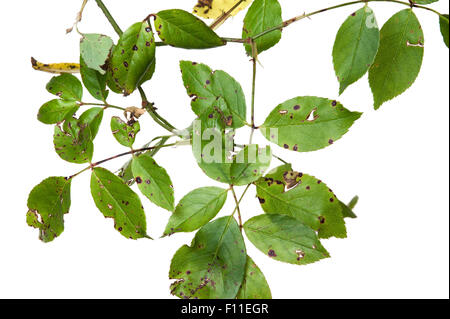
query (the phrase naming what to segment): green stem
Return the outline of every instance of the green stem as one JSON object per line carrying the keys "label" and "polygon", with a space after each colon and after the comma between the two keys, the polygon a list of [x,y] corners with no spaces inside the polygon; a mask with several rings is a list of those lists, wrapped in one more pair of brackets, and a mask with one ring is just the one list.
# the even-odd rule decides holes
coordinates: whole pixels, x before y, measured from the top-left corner
{"label": "green stem", "polygon": [[123,32],[116,22],[107,8],[104,4],[102,0],[95,0],[97,4],[100,8],[112,26],[116,33],[120,36],[121,36]]}
{"label": "green stem", "polygon": [[[252,79],[252,87],[251,108],[251,130],[249,144],[252,144],[254,132],[256,128],[255,123],[255,103],[256,83],[256,77],[257,67],[256,63],[258,59],[254,56],[252,59],[253,72]],[[252,47],[254,47],[256,43],[252,42]],[[256,51],[254,48],[252,51]]]}
{"label": "green stem", "polygon": [[96,167],[102,164],[115,159],[125,156],[129,155],[133,155],[136,153],[141,153],[147,151],[152,151],[152,150],[175,146],[178,144],[176,143],[170,143],[172,144],[158,145],[151,147],[147,147],[129,151],[124,153],[119,154],[91,164],[90,165],[79,172],[69,177],[68,179],[72,179],[76,177],[84,172],[88,170]]}
{"label": "green stem", "polygon": [[267,34],[277,30],[281,30],[293,23],[299,21],[303,19],[308,18],[321,13],[340,8],[352,5],[373,2],[388,2],[395,3],[403,5],[410,7],[423,9],[434,13],[440,16],[441,14],[437,11],[431,8],[414,4],[408,2],[393,0],[361,0],[357,1],[353,1],[333,6],[312,12],[307,14],[303,14],[290,19],[285,21],[281,24],[272,28],[270,28],[252,37],[253,41]]}
{"label": "green stem", "polygon": [[[230,188],[232,192],[236,204],[235,213],[237,210],[238,215],[239,225],[240,230],[242,233],[243,226],[241,213],[240,208],[240,202],[237,197],[237,195],[235,191],[233,186],[231,185],[230,184]],[[248,185],[246,190],[248,189],[249,185]],[[242,199],[244,197],[241,197],[241,201]]]}
{"label": "green stem", "polygon": [[110,108],[116,109],[124,111],[126,111],[126,109],[122,107],[117,106],[108,104],[109,103],[86,103],[82,102],[81,101],[80,106],[85,106],[83,105],[90,106],[103,106],[105,109]]}

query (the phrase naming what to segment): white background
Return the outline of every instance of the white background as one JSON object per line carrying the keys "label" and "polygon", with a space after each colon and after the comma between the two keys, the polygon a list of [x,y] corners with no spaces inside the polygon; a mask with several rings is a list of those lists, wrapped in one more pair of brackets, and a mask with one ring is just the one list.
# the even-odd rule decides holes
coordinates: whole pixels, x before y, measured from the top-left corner
{"label": "white background", "polygon": [[[346,136],[330,147],[318,152],[297,154],[275,148],[275,153],[292,161],[296,169],[323,179],[346,202],[357,193],[361,199],[356,209],[359,219],[348,221],[349,239],[323,241],[333,257],[312,265],[300,267],[272,261],[248,243],[248,252],[265,273],[275,298],[449,298],[449,179],[448,127],[449,100],[448,50],[442,42],[436,14],[416,9],[426,35],[426,52],[421,73],[413,88],[374,112],[367,77],[350,87],[340,98],[332,64],[331,53],[335,35],[340,25],[349,14],[362,6],[358,5],[326,13],[294,24],[284,31],[282,41],[274,48],[260,56],[257,86],[257,123],[261,124],[269,112],[279,103],[296,96],[315,95],[339,100],[349,109],[365,113]],[[66,176],[80,170],[80,166],[61,161],[52,148],[52,128],[35,120],[38,108],[53,97],[44,90],[51,75],[31,70],[30,56],[46,62],[76,61],[79,54],[77,33],[65,35],[65,29],[71,25],[82,1],[5,1],[0,8],[1,54],[0,85],[2,91],[1,106],[3,122],[0,126],[1,138],[0,297],[51,298],[170,298],[168,272],[171,257],[180,246],[191,241],[193,234],[181,234],[166,239],[130,241],[121,236],[96,208],[90,195],[88,173],[76,179],[73,184],[71,213],[65,217],[65,232],[51,244],[43,244],[38,240],[36,231],[25,224],[26,202],[29,191],[47,176]],[[156,75],[144,87],[162,115],[181,128],[188,126],[194,118],[180,76],[178,61],[184,59],[205,63],[216,69],[226,70],[240,82],[249,100],[251,88],[251,64],[241,45],[231,44],[223,48],[204,51],[191,51],[159,47]],[[218,184],[203,175],[197,166],[188,147],[162,150],[155,159],[168,170],[174,182],[177,200],[194,188]],[[111,1],[105,1],[123,29],[150,13],[169,8],[191,9],[194,0],[154,1]],[[116,143],[109,129],[109,118],[118,111],[108,110],[96,142],[95,161],[127,150]],[[95,3],[89,0],[80,28],[82,32],[104,33],[117,38]],[[284,19],[345,1],[329,1],[283,0]],[[151,237],[160,238],[170,214],[151,204],[143,197]],[[144,116],[136,145],[144,144],[153,137],[165,132]],[[381,25],[393,14],[405,7],[390,3],[371,4]],[[240,37],[243,17],[243,12],[219,29],[220,36]],[[252,190],[241,207],[245,219],[263,213]],[[111,95],[111,103],[124,106],[139,105],[138,95],[126,98]],[[432,6],[443,13],[449,11],[449,1],[442,1]],[[230,197],[222,214],[230,214],[234,206]],[[113,170],[121,166],[122,159],[105,165]],[[85,101],[94,101],[86,91]]]}

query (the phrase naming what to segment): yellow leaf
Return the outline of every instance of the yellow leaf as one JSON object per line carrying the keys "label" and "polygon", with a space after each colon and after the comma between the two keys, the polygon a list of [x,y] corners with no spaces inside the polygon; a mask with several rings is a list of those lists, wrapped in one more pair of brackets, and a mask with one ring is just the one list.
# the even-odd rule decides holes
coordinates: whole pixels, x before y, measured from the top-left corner
{"label": "yellow leaf", "polygon": [[[198,0],[198,4],[194,7],[193,12],[197,15],[203,18],[210,19],[216,19],[220,17],[224,13],[230,10],[239,0]],[[237,14],[240,11],[246,8],[253,0],[246,0],[236,8],[231,14],[233,16]]]}

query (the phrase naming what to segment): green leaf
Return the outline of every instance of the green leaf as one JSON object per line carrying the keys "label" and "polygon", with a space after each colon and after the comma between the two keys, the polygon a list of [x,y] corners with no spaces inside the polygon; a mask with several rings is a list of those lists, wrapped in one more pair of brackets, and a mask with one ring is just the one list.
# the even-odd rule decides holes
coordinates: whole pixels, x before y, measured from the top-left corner
{"label": "green leaf", "polygon": [[342,214],[344,218],[357,218],[357,216],[353,211],[353,210],[357,203],[359,199],[358,196],[355,196],[348,205],[343,204],[345,203],[340,202],[342,207]]}
{"label": "green leaf", "polygon": [[109,91],[106,88],[106,81],[107,75],[105,74],[103,75],[99,72],[95,70],[88,68],[82,57],[80,57],[80,71],[81,77],[85,87],[94,98],[101,101],[105,102],[108,96]]}
{"label": "green leaf", "polygon": [[318,232],[320,238],[329,238],[331,237],[346,238],[346,229],[344,220],[342,214],[342,208],[334,194],[325,183],[311,176],[301,173],[293,171],[290,163],[276,168],[255,183],[257,190],[257,195],[264,211],[269,214],[274,214],[287,215],[296,219]]}
{"label": "green leaf", "polygon": [[198,129],[194,126],[193,143],[193,152],[199,166],[207,176],[214,180],[219,182],[237,186],[241,186],[246,185],[255,181],[269,168],[272,156],[270,147],[260,148],[256,145],[249,145],[236,154],[233,154],[233,141],[234,131],[227,135],[215,128]]}
{"label": "green leaf", "polygon": [[176,253],[171,262],[169,277],[176,280],[171,286],[171,293],[181,298],[190,299],[231,299],[235,298],[237,294],[244,277],[246,262],[246,250],[244,242],[237,223],[231,216],[227,216],[207,224],[198,231],[190,247],[186,245],[180,248]]}
{"label": "green leaf", "polygon": [[180,65],[182,73],[182,78],[188,94],[192,99],[191,106],[195,114],[202,118],[207,117],[215,113],[220,113],[222,121],[226,123],[226,127],[239,128],[245,125],[246,121],[246,106],[245,97],[241,86],[237,81],[224,71],[217,71],[213,72],[207,65],[186,61],[181,61]]}
{"label": "green leaf", "polygon": [[80,124],[77,119],[70,119],[65,122],[64,126],[64,130],[57,126],[55,126],[53,140],[56,153],[64,160],[69,162],[78,164],[87,163],[92,160],[94,146],[92,142],[91,132],[87,124]]}
{"label": "green leaf", "polygon": [[303,224],[299,221],[291,217],[283,215],[260,215],[251,219],[245,223],[244,228],[246,234],[249,240],[262,252],[275,260],[298,265],[304,265],[316,262],[322,259],[329,257],[329,254],[321,244],[314,230]]}
{"label": "green leaf", "polygon": [[246,270],[244,279],[236,299],[272,299],[270,288],[268,284],[264,275],[259,268],[249,256],[247,256]]}
{"label": "green leaf", "polygon": [[150,25],[146,21],[136,23],[124,32],[120,38],[117,45],[113,48],[108,70],[108,75],[107,82],[110,88],[116,93],[121,92],[125,95],[129,95],[139,86],[151,78],[155,70],[155,45],[154,36]]}
{"label": "green leaf", "polygon": [[336,74],[340,84],[340,94],[342,94],[347,87],[361,78],[369,69],[374,60],[378,50],[380,38],[379,29],[373,12],[367,5],[349,16],[339,30],[337,34],[333,50],[333,61]]}
{"label": "green leaf", "polygon": [[83,90],[81,82],[74,76],[67,73],[66,73],[53,77],[48,83],[46,87],[49,93],[56,95],[64,100],[77,101],[81,101],[83,94]]}
{"label": "green leaf", "polygon": [[111,122],[111,130],[116,140],[122,145],[128,147],[132,147],[135,141],[136,136],[140,130],[140,125],[138,121],[133,121],[126,123],[118,117],[112,117]]}
{"label": "green leaf", "polygon": [[99,107],[94,107],[85,111],[80,117],[79,121],[79,125],[83,125],[82,126],[86,125],[90,132],[90,137],[93,141],[94,140],[98,133],[100,125],[102,121],[104,112],[103,108]]}
{"label": "green leaf", "polygon": [[306,152],[318,150],[331,145],[345,134],[357,119],[359,119],[362,113],[356,112],[351,112],[342,106],[339,102],[317,97],[305,96],[307,97],[298,97],[287,101],[281,104],[274,109],[261,127],[263,135],[270,141],[286,149],[301,152]]}
{"label": "green leaf", "polygon": [[369,72],[369,80],[374,98],[374,106],[376,110],[384,103],[396,97],[406,91],[415,81],[420,71],[424,53],[424,35],[419,21],[414,13],[411,9],[406,9],[399,12],[389,19],[383,27],[381,31],[381,38],[380,47],[376,58]]}
{"label": "green leaf", "polygon": [[113,46],[113,40],[109,37],[105,35],[99,34],[84,34],[80,41],[80,50],[81,56],[85,63],[88,68],[98,71],[101,75],[106,74],[106,61],[108,57]]}
{"label": "green leaf", "polygon": [[54,124],[62,122],[67,118],[72,116],[79,108],[79,106],[76,101],[70,101],[55,99],[44,104],[40,109],[37,116],[39,121],[45,124]]}
{"label": "green leaf", "polygon": [[71,187],[71,181],[63,177],[51,177],[46,179],[34,188],[31,192],[28,199],[28,211],[26,217],[28,226],[39,229],[39,238],[44,242],[51,242],[63,232],[64,228],[64,215],[68,213],[71,205],[70,191]]}
{"label": "green leaf", "polygon": [[[249,9],[244,20],[244,24],[242,36],[243,40],[249,38],[264,31],[282,24],[283,23],[281,6],[277,0],[255,0]],[[265,35],[255,40],[257,48],[257,53],[261,53],[276,45],[280,40],[282,35],[281,30],[276,30]],[[244,43],[246,51],[249,56],[252,56],[252,46]]]}
{"label": "green leaf", "polygon": [[225,204],[227,197],[228,190],[216,187],[205,187],[203,188],[199,188],[191,192],[184,197],[177,206],[167,225],[163,236],[173,235],[174,233],[181,232],[191,232],[203,226],[216,216]]}
{"label": "green leaf", "polygon": [[146,233],[146,221],[145,214],[139,196],[118,177],[104,168],[94,168],[92,172],[91,181],[91,193],[97,207],[103,214],[107,218],[113,218],[115,222],[113,227],[125,237],[131,239],[138,239],[148,237]]}
{"label": "green leaf", "polygon": [[440,15],[439,20],[441,33],[443,37],[444,42],[447,47],[449,47],[449,15],[447,14],[443,14],[445,15]]}
{"label": "green leaf", "polygon": [[183,10],[175,9],[171,10],[164,10],[156,14],[155,27],[159,37],[163,42],[172,46],[188,49],[204,49],[216,47],[224,45],[224,41],[210,28],[201,20],[190,13]]}
{"label": "green leaf", "polygon": [[134,178],[141,192],[151,201],[155,204],[169,211],[174,211],[174,193],[172,181],[164,168],[160,167],[150,155],[146,154],[141,155],[133,158],[132,163],[132,170]]}

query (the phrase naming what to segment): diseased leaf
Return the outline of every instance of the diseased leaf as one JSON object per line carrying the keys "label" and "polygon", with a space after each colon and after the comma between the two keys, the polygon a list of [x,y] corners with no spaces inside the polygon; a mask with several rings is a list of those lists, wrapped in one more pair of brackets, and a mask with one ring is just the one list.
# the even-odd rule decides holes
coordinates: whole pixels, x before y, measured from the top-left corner
{"label": "diseased leaf", "polygon": [[54,124],[62,122],[67,118],[72,116],[79,108],[79,106],[76,101],[70,100],[69,101],[58,99],[54,99],[44,104],[40,109],[37,116],[39,121],[45,124]]}
{"label": "diseased leaf", "polygon": [[207,65],[186,61],[181,61],[180,64],[184,84],[188,94],[192,99],[191,105],[194,112],[201,118],[206,118],[216,113],[220,115],[220,119],[228,127],[235,128],[239,128],[245,125],[246,121],[246,105],[244,93],[239,83],[227,73],[223,71],[217,71],[213,72]]}
{"label": "diseased leaf", "polygon": [[53,139],[56,153],[64,160],[69,162],[78,164],[87,163],[92,160],[94,146],[92,142],[91,132],[87,124],[80,124],[77,119],[69,119],[64,124],[64,129],[62,129],[58,126],[55,126]]}
{"label": "diseased leaf", "polygon": [[[197,15],[203,18],[210,19],[216,19],[220,17],[223,13],[227,12],[233,8],[236,3],[236,0],[199,0],[197,5],[194,7],[193,12]],[[246,0],[235,9],[231,14],[233,16],[239,12],[247,7],[253,0]]]}
{"label": "diseased leaf", "polygon": [[244,277],[246,261],[246,250],[244,242],[237,223],[231,216],[227,216],[207,224],[198,231],[190,247],[186,245],[180,248],[176,253],[172,260],[169,274],[169,278],[177,280],[171,286],[171,293],[181,298],[188,299],[231,299],[235,298],[242,283]]}
{"label": "diseased leaf", "polygon": [[247,146],[238,153],[233,153],[233,141],[234,133],[225,134],[220,130],[212,128],[207,128],[203,130],[194,127],[193,144],[193,152],[199,166],[207,176],[214,180],[219,182],[237,186],[246,185],[255,181],[269,168],[272,156],[270,147],[260,148],[256,145],[251,145]]}
{"label": "diseased leaf", "polygon": [[60,75],[53,77],[48,83],[46,87],[49,93],[56,95],[64,100],[73,101],[81,101],[83,94],[83,90],[81,82],[75,76],[70,74],[65,73]]}
{"label": "diseased leaf", "polygon": [[334,194],[325,183],[311,176],[301,173],[293,171],[290,163],[276,168],[255,183],[257,190],[257,195],[263,209],[266,213],[271,214],[287,215],[300,221],[307,226],[317,231],[320,238],[328,238],[332,237],[345,238],[347,234],[344,220],[342,214],[342,207]]}
{"label": "diseased leaf", "polygon": [[380,47],[375,60],[369,72],[369,80],[374,98],[374,106],[377,110],[381,105],[406,91],[415,81],[420,71],[424,53],[424,35],[419,21],[414,13],[411,9],[405,9],[392,16],[386,23],[381,30],[381,38]]}
{"label": "diseased leaf", "polygon": [[134,24],[123,33],[119,40],[117,45],[113,48],[108,70],[107,83],[111,90],[117,93],[121,92],[125,95],[129,95],[139,86],[151,78],[155,70],[155,44],[153,32],[147,21],[139,22]]}
{"label": "diseased leaf", "polygon": [[228,190],[216,187],[206,187],[202,188],[199,188],[191,192],[181,199],[169,221],[164,232],[164,236],[172,235],[179,232],[191,232],[203,226],[215,217],[223,207],[227,198]]}
{"label": "diseased leaf", "polygon": [[80,72],[83,83],[86,88],[93,97],[98,100],[105,102],[108,96],[109,91],[106,88],[106,74],[103,75],[99,72],[95,70],[88,68],[82,57],[80,57]]}
{"label": "diseased leaf", "polygon": [[104,112],[103,108],[99,107],[94,107],[87,110],[83,113],[82,114],[79,119],[79,125],[83,126],[86,125],[90,132],[90,137],[93,141],[94,140],[98,133],[100,125],[102,121]]}
{"label": "diseased leaf", "polygon": [[413,0],[411,1],[417,4],[430,4],[438,1],[440,0]]}
{"label": "diseased leaf", "polygon": [[97,207],[103,214],[107,218],[114,218],[114,228],[121,233],[125,237],[131,239],[138,239],[148,237],[146,233],[146,221],[145,214],[139,196],[135,193],[118,177],[104,168],[95,168],[92,170],[91,183],[91,193]]}
{"label": "diseased leaf", "polygon": [[448,14],[444,14],[439,17],[440,28],[443,39],[446,46],[449,47],[449,16]]}
{"label": "diseased leaf", "polygon": [[[249,9],[244,20],[244,24],[242,36],[244,40],[271,28],[282,24],[283,23],[281,6],[277,0],[255,0]],[[269,49],[277,44],[280,40],[282,35],[281,30],[276,30],[255,40],[258,55],[259,54]],[[252,46],[244,43],[246,51],[249,56],[252,56]]]}
{"label": "diseased leaf", "polygon": [[110,127],[111,125],[111,130],[113,135],[118,142],[122,145],[128,147],[132,147],[135,141],[136,136],[140,130],[140,124],[136,121],[132,121],[128,123],[124,122],[123,120],[118,117],[112,117]]}
{"label": "diseased leaf", "polygon": [[263,273],[261,271],[251,258],[247,256],[246,270],[244,279],[236,299],[272,299],[270,288]]}
{"label": "diseased leaf", "polygon": [[172,46],[188,49],[204,49],[216,47],[224,45],[224,41],[210,28],[201,20],[194,16],[190,13],[183,10],[176,9],[160,11],[156,14],[155,25],[156,31],[163,42]]}
{"label": "diseased leaf", "polygon": [[378,50],[380,38],[379,30],[374,13],[367,5],[349,16],[339,30],[337,34],[333,50],[333,61],[335,70],[340,86],[340,94],[342,94],[347,87],[358,80],[368,71],[374,60]]}
{"label": "diseased leaf", "polygon": [[261,127],[261,131],[268,140],[286,149],[301,152],[306,152],[318,150],[331,145],[342,137],[362,114],[358,112],[352,112],[343,107],[339,102],[317,97],[305,96],[307,97],[299,97],[286,101],[275,108],[267,118],[265,122]]}
{"label": "diseased leaf", "polygon": [[284,215],[260,215],[251,219],[245,223],[244,228],[246,234],[249,240],[262,252],[275,260],[298,265],[304,265],[316,262],[322,259],[329,257],[329,254],[321,244],[314,230],[303,224],[299,221],[291,217]]}
{"label": "diseased leaf", "polygon": [[85,63],[88,68],[98,71],[101,75],[106,74],[106,61],[108,57],[113,46],[113,40],[109,37],[105,35],[99,34],[84,34],[80,41],[80,50],[81,56]]}
{"label": "diseased leaf", "polygon": [[71,185],[71,181],[63,177],[51,177],[46,179],[34,188],[30,193],[28,200],[28,211],[26,217],[28,226],[39,229],[39,238],[44,242],[51,242],[63,232],[64,228],[64,214],[68,214],[71,203],[70,193]]}
{"label": "diseased leaf", "polygon": [[132,170],[135,181],[141,191],[150,201],[163,208],[170,211],[174,211],[174,193],[172,181],[164,168],[160,167],[150,155],[146,154],[133,157],[132,164]]}

